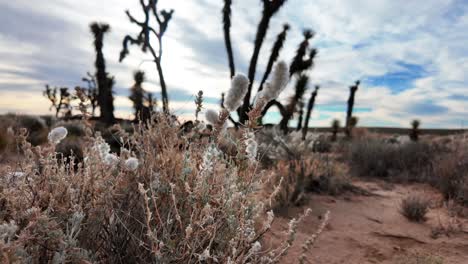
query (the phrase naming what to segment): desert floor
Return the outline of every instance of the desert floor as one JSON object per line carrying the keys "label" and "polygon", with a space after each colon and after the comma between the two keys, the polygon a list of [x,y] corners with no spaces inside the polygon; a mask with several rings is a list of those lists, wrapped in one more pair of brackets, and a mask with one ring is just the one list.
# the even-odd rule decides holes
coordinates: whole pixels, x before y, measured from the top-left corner
{"label": "desert floor", "polygon": [[[467,219],[452,217],[437,191],[426,185],[420,184],[403,185],[372,181],[357,181],[353,183],[371,192],[371,196],[362,196],[354,194],[347,194],[336,197],[311,194],[301,207],[290,207],[280,212],[273,225],[276,232],[265,241],[266,247],[274,245],[283,239],[281,234],[288,229],[288,223],[292,215],[298,215],[306,208],[312,208],[312,215],[300,225],[297,235],[298,240],[285,258],[284,263],[297,263],[297,259],[302,253],[301,245],[304,240],[315,232],[322,216],[326,211],[331,210],[329,223],[314,245],[306,254],[311,263],[329,264],[340,263],[468,263],[468,238]],[[410,193],[419,193],[431,198],[432,206],[425,223],[411,223],[399,213],[400,201]]]}

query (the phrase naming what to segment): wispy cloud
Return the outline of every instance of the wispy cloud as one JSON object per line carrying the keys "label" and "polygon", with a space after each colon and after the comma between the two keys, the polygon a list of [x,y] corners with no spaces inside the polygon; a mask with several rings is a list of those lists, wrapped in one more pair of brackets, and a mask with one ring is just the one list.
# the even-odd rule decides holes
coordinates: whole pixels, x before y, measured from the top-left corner
{"label": "wispy cloud", "polygon": [[[362,125],[408,126],[411,119],[420,117],[425,127],[459,127],[461,123],[468,124],[468,101],[466,94],[468,87],[468,34],[468,4],[463,0],[404,0],[384,1],[362,0],[351,1],[341,0],[287,1],[285,6],[273,19],[260,57],[257,78],[262,76],[272,43],[282,24],[288,21],[292,27],[280,58],[291,60],[301,39],[301,29],[311,28],[318,33],[311,43],[319,49],[316,66],[311,72],[312,85],[320,84],[322,88],[317,98],[317,106],[311,125],[329,126],[331,118],[343,118],[349,87],[356,79],[363,79],[363,84],[357,94],[356,111]],[[21,112],[44,113],[48,112],[47,101],[40,96],[44,84],[75,87],[87,71],[93,71],[94,58],[91,35],[88,30],[89,22],[96,20],[111,24],[112,30],[106,38],[104,50],[109,72],[116,76],[116,105],[120,116],[131,114],[131,103],[125,98],[133,82],[131,73],[138,68],[145,70],[149,79],[144,86],[155,93],[159,91],[157,74],[147,55],[132,46],[130,56],[122,63],[117,62],[123,36],[138,30],[126,17],[123,10],[128,9],[137,16],[142,15],[137,1],[119,0],[83,1],[50,0],[39,5],[23,0],[0,2],[0,94],[0,112],[16,111]],[[185,117],[194,109],[193,96],[199,90],[204,90],[207,100],[207,107],[217,107],[220,94],[229,88],[228,70],[221,24],[221,1],[212,0],[180,1],[160,0],[162,7],[176,9],[165,39],[163,64],[174,109],[182,106],[178,113]],[[234,2],[232,35],[236,65],[240,71],[246,71],[252,51],[256,28],[261,11],[261,1],[240,0]],[[272,123],[280,117],[275,110],[267,117]],[[282,96],[283,101],[292,92],[292,83]]]}

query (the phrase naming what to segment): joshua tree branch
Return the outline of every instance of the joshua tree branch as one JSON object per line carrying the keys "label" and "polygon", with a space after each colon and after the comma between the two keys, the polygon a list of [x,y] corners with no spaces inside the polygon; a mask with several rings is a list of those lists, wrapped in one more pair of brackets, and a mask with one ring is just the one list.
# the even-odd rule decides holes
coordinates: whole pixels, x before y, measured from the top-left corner
{"label": "joshua tree branch", "polygon": [[314,91],[313,91],[308,103],[306,116],[303,128],[302,129],[302,140],[305,140],[308,130],[309,122],[313,108],[314,108],[316,97],[318,93],[318,91],[320,87],[318,86],[316,86]]}
{"label": "joshua tree branch", "polygon": [[264,90],[263,89],[264,84],[268,78],[270,73],[271,73],[274,62],[276,61],[278,57],[286,39],[286,35],[288,30],[289,30],[289,26],[290,25],[286,24],[283,27],[283,31],[278,35],[271,52],[271,54],[268,62],[267,67],[260,85],[258,89],[258,91]]}
{"label": "joshua tree branch", "polygon": [[225,43],[228,56],[229,65],[230,69],[230,77],[232,78],[235,74],[235,67],[233,53],[232,49],[230,33],[231,21],[231,8],[232,0],[225,0],[224,2],[224,6],[222,10],[223,16],[223,27]]}

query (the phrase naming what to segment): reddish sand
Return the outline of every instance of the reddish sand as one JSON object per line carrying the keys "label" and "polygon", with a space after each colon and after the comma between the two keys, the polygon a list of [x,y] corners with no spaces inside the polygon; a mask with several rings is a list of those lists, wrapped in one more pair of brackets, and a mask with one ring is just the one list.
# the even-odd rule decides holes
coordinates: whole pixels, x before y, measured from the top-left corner
{"label": "reddish sand", "polygon": [[[287,255],[282,259],[281,263],[297,263],[298,256],[302,254],[302,244],[316,229],[320,222],[319,217],[330,209],[330,221],[316,243],[306,254],[309,263],[325,264],[342,263],[428,263],[468,263],[468,219],[464,219],[449,217],[447,208],[442,205],[441,198],[436,191],[426,185],[400,185],[378,184],[374,182],[357,182],[355,184],[374,193],[374,196],[343,195],[336,197],[317,195],[310,195],[304,205],[300,207],[291,207],[280,212],[273,225],[274,235],[267,238],[264,242],[265,247],[276,245],[285,237],[290,217],[299,215],[306,208],[311,208],[314,213],[300,225],[297,235],[297,240]],[[399,213],[399,207],[402,199],[408,195],[417,193],[422,194],[431,199],[432,205],[426,223],[411,223]],[[437,239],[431,235],[436,228],[447,227],[449,221],[453,223],[457,219],[462,227],[449,234],[440,234]],[[433,260],[440,259],[444,262],[417,262],[415,256],[430,255]]]}

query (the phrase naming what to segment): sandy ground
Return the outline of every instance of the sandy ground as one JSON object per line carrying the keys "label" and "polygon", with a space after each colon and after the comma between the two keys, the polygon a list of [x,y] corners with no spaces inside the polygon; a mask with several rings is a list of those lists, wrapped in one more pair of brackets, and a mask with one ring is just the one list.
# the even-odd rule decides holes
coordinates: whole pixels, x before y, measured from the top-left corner
{"label": "sandy ground", "polygon": [[[266,238],[264,246],[268,247],[276,245],[283,239],[288,228],[289,219],[293,216],[297,216],[307,208],[311,208],[314,213],[300,225],[297,235],[297,240],[286,256],[282,259],[281,263],[297,263],[298,256],[302,254],[302,244],[316,229],[320,222],[319,218],[329,209],[331,213],[329,223],[312,248],[306,252],[308,263],[328,264],[341,263],[417,263],[425,264],[436,263],[468,263],[468,219],[449,217],[447,208],[442,205],[442,200],[436,191],[426,185],[394,185],[372,182],[354,182],[359,186],[373,192],[373,196],[342,195],[338,197],[315,195],[310,195],[304,205],[300,207],[292,207],[278,213],[272,228],[275,234]],[[432,205],[426,223],[411,223],[399,213],[399,207],[402,199],[411,193],[419,193],[431,199]],[[449,233],[439,231],[436,239],[433,234],[435,230],[446,230],[450,227],[456,230]],[[433,262],[420,260],[424,258],[430,258]]]}

